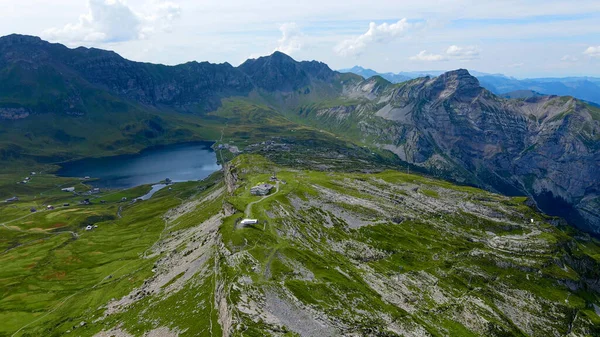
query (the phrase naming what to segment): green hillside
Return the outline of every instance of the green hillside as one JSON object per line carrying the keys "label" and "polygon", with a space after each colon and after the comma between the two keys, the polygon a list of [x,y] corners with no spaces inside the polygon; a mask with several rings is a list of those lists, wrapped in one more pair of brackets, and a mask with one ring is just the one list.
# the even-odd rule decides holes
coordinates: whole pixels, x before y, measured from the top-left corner
{"label": "green hillside", "polygon": [[[346,335],[389,336],[528,336],[551,335],[592,336],[598,334],[600,294],[595,287],[600,271],[600,242],[530,208],[523,198],[511,198],[449,183],[390,170],[373,174],[314,171],[278,165],[258,155],[241,155],[205,181],[175,184],[172,190],[162,190],[147,202],[121,202],[121,198],[142,195],[146,187],[99,196],[89,205],[77,205],[77,200],[59,188],[74,181],[43,174],[30,183],[29,195],[18,202],[0,205],[2,241],[0,318],[3,322],[0,335],[33,336],[141,336],[148,332],[163,336],[329,336]],[[275,186],[267,197],[250,196],[249,187],[267,181]],[[72,206],[30,213],[28,208],[67,202]],[[258,224],[241,226],[241,218],[258,218]],[[83,230],[89,223],[99,227],[89,231]],[[83,191],[86,185],[75,185]]]}

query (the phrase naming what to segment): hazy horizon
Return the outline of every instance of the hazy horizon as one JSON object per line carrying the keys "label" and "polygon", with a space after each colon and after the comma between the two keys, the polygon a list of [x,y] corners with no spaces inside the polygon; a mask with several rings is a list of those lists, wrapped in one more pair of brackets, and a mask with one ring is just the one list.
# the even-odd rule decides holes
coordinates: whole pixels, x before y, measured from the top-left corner
{"label": "hazy horizon", "polygon": [[487,73],[499,73],[518,78],[585,76],[600,77],[600,2],[584,0],[574,4],[563,1],[506,1],[501,3],[465,0],[457,1],[379,1],[373,5],[353,0],[342,4],[332,1],[306,1],[301,4],[289,1],[265,2],[221,1],[217,3],[199,3],[189,0],[91,0],[85,1],[59,0],[49,3],[39,0],[24,1],[5,1],[0,4],[0,36],[15,33],[39,36],[48,41],[62,43],[70,47],[83,46],[112,50],[131,60],[174,65],[194,60],[237,65],[246,59],[281,51],[299,60],[318,60],[326,63],[333,69],[351,68],[356,65],[382,72],[421,71],[425,69],[450,69],[465,68]]}

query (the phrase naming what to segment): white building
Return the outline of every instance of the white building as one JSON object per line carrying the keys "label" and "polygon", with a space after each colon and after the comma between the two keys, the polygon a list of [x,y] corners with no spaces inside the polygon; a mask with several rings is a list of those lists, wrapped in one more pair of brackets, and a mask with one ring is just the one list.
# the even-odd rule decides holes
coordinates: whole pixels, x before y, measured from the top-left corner
{"label": "white building", "polygon": [[243,226],[255,224],[259,223],[257,219],[244,219],[239,223]]}
{"label": "white building", "polygon": [[61,191],[68,192],[73,192],[75,191],[75,187],[69,187],[67,188],[62,188]]}
{"label": "white building", "polygon": [[256,186],[252,187],[250,191],[252,195],[264,196],[268,194],[274,187],[273,185],[264,183],[265,184],[260,184]]}

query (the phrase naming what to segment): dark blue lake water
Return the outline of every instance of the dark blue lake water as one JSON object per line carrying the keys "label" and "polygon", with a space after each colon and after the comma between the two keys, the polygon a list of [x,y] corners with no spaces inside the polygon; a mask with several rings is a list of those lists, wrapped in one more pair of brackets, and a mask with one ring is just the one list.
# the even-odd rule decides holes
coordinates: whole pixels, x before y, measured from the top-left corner
{"label": "dark blue lake water", "polygon": [[211,143],[184,143],[147,149],[138,154],[99,158],[89,158],[63,164],[57,174],[61,176],[74,177],[90,177],[99,179],[90,183],[95,187],[120,189],[155,183],[169,178],[174,182],[180,182],[204,179],[212,173],[220,169],[220,165],[217,164],[216,154],[210,147]]}

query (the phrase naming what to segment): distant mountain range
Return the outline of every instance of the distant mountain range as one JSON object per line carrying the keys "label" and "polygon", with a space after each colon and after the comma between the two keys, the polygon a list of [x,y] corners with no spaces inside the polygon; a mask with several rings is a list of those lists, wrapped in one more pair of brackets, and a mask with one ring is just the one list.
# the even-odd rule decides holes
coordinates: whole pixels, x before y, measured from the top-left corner
{"label": "distant mountain range", "polygon": [[359,66],[355,66],[352,68],[339,70],[340,72],[345,73],[353,73],[361,76],[366,79],[375,76],[380,76],[385,79],[392,83],[400,83],[412,79],[416,78],[421,76],[411,73],[403,73],[405,72],[397,73],[390,73],[392,72],[384,73],[379,73],[371,69],[363,68]]}
{"label": "distant mountain range", "polygon": [[[595,103],[600,105],[600,78],[592,77],[539,78],[523,79],[518,79],[500,74],[491,74],[469,70],[471,74],[479,79],[481,86],[496,94],[501,95],[516,91],[529,90],[542,94],[548,95],[569,96]],[[429,76],[435,77],[441,75],[445,71],[423,71],[390,73],[379,73],[373,70],[356,66],[352,68],[339,70],[342,72],[348,72],[357,74],[365,78],[369,78],[373,76],[380,76],[393,83],[400,83],[412,79],[420,77]]]}
{"label": "distant mountain range", "polygon": [[[288,161],[307,162],[314,156],[328,155],[332,158],[355,156],[362,151],[393,159],[394,165],[411,165],[436,176],[509,194],[531,196],[544,211],[565,217],[585,231],[600,233],[600,109],[578,99],[522,93],[515,99],[507,99],[482,86],[481,81],[464,69],[443,73],[434,78],[422,77],[396,84],[384,78],[336,72],[320,61],[299,62],[280,52],[247,61],[239,66],[192,62],[174,66],[168,66],[130,61],[111,51],[83,48],[71,49],[30,36],[13,35],[0,38],[0,159],[5,163],[26,159],[49,162],[87,156],[99,156],[136,151],[147,146],[194,140],[214,140],[224,136],[242,146],[275,138],[294,137],[297,145],[300,137],[310,150],[309,155],[282,150]],[[504,91],[524,90],[500,83],[527,83],[499,76],[476,73],[480,79],[500,79],[496,85]],[[553,80],[537,80],[551,88]],[[407,77],[422,75],[415,73],[395,74]],[[372,158],[361,157],[366,166]],[[536,87],[535,92],[547,93]]]}

